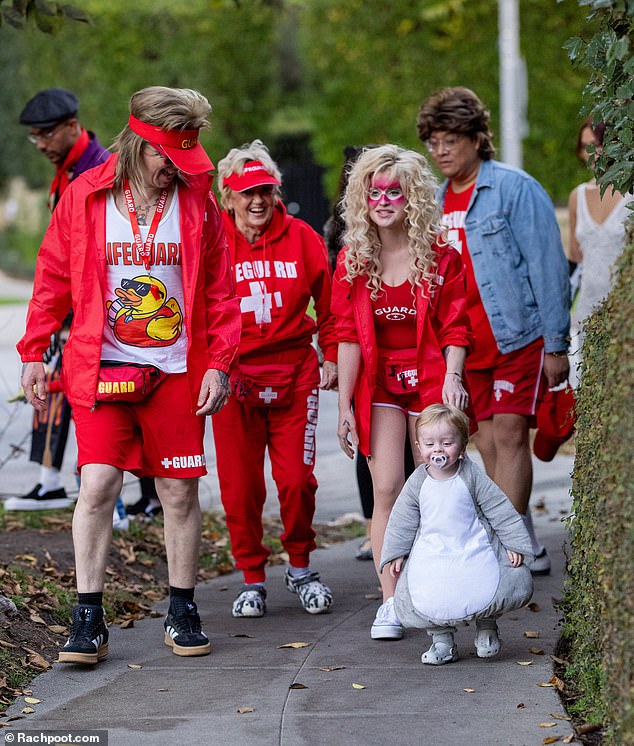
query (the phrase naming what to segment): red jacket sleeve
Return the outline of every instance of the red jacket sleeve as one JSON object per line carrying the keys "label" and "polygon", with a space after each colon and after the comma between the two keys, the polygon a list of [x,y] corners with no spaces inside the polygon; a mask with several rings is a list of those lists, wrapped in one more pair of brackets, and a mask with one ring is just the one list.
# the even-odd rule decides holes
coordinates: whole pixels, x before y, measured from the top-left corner
{"label": "red jacket sleeve", "polygon": [[70,212],[72,201],[71,194],[65,195],[55,209],[38,253],[32,297],[29,303],[26,321],[26,332],[16,346],[23,362],[41,362],[43,354],[49,346],[51,335],[60,329],[63,321],[71,309],[70,250],[70,241],[67,228],[71,225]]}
{"label": "red jacket sleeve", "polygon": [[346,248],[344,247],[340,252],[337,259],[337,265],[334,273],[331,306],[331,311],[334,318],[336,342],[359,342],[354,313],[354,305],[352,301],[352,286],[345,277],[346,271],[344,261]]}
{"label": "red jacket sleeve", "polygon": [[334,331],[334,320],[330,312],[331,298],[331,272],[326,249],[323,239],[314,231],[308,227],[303,232],[303,251],[307,277],[315,307],[318,332],[318,342],[326,361],[337,362],[337,346]]}
{"label": "red jacket sleeve", "polygon": [[210,194],[205,223],[204,284],[207,330],[208,358],[208,368],[214,368],[228,373],[236,359],[241,332],[241,316],[239,300],[235,295],[223,222],[214,196]]}
{"label": "red jacket sleeve", "polygon": [[465,272],[462,260],[458,252],[450,247],[438,249],[439,258],[437,270],[438,282],[434,283],[434,290],[430,305],[431,311],[431,321],[441,349],[450,345],[455,346],[466,347],[469,352],[473,345],[473,334],[467,312],[466,299]]}

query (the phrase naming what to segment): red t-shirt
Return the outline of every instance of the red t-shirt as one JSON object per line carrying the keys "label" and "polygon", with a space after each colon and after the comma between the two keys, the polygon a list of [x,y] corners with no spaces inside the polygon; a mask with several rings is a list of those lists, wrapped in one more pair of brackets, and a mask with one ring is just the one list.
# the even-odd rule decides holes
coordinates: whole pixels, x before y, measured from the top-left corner
{"label": "red t-shirt", "polygon": [[406,281],[400,285],[395,287],[382,283],[382,291],[376,301],[372,301],[373,316],[378,349],[401,349],[416,348],[416,316],[415,301],[410,280]]}
{"label": "red t-shirt", "polygon": [[474,347],[466,361],[466,369],[480,369],[492,367],[500,354],[484,307],[482,302],[466,240],[466,234],[464,228],[467,210],[475,184],[460,193],[455,193],[450,184],[447,190],[443,208],[442,224],[447,228],[449,243],[461,254],[465,266],[467,307],[468,313],[475,337]]}

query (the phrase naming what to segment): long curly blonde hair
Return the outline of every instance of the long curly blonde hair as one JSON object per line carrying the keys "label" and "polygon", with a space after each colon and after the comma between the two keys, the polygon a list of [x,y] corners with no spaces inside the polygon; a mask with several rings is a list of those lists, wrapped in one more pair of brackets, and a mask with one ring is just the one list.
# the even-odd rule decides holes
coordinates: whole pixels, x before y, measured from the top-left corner
{"label": "long curly blonde hair", "polygon": [[439,239],[441,211],[435,196],[437,183],[426,159],[421,154],[390,144],[366,149],[351,167],[347,188],[341,203],[345,225],[344,242],[347,246],[345,262],[346,278],[351,284],[356,276],[367,276],[366,286],[370,289],[372,299],[376,300],[382,289],[381,243],[376,226],[370,218],[367,197],[368,189],[379,174],[400,183],[405,199],[405,215],[404,228],[408,237],[409,267],[408,277],[412,286],[424,287],[424,282],[432,280],[437,262],[434,244]]}

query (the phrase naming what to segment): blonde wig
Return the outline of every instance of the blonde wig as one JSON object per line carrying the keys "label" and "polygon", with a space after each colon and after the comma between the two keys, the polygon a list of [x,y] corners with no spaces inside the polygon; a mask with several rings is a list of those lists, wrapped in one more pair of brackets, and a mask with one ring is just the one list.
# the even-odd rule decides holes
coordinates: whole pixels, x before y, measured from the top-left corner
{"label": "blonde wig", "polygon": [[[130,113],[139,120],[166,130],[204,129],[209,126],[208,116],[211,111],[211,105],[203,95],[193,89],[179,89],[160,86],[153,86],[140,90],[132,95],[129,105]],[[112,151],[119,153],[115,174],[115,188],[120,188],[126,176],[137,189],[142,189],[140,178],[141,160],[146,142],[127,125],[116,137],[111,147]],[[176,177],[185,182],[186,176],[179,172]]]}
{"label": "blonde wig", "polygon": [[[233,148],[218,164],[218,173],[220,188],[220,199],[223,208],[229,212],[231,211],[231,201],[233,190],[229,187],[224,185],[224,180],[232,174],[242,174],[246,163],[253,161],[260,161],[267,172],[281,183],[282,179],[281,173],[277,165],[270,155],[268,149],[261,140],[257,139],[249,143],[245,143],[239,148]],[[278,185],[272,185],[273,193],[277,201],[279,194]]]}
{"label": "blonde wig", "polygon": [[352,282],[356,276],[366,276],[372,298],[376,300],[382,288],[381,244],[376,226],[369,217],[367,194],[376,177],[381,175],[399,182],[405,198],[405,213],[404,228],[408,237],[409,267],[408,277],[412,286],[423,288],[424,282],[432,279],[436,265],[436,256],[434,246],[440,232],[441,211],[435,196],[437,183],[425,157],[414,151],[408,150],[390,144],[366,149],[351,167],[347,188],[341,203],[345,225],[344,242],[347,247],[345,264],[347,281]]}
{"label": "blonde wig", "polygon": [[417,416],[415,423],[415,431],[417,434],[419,429],[428,425],[432,426],[443,423],[447,423],[457,431],[461,438],[463,450],[467,446],[469,438],[469,418],[464,412],[450,405],[444,404],[435,404],[427,407]]}

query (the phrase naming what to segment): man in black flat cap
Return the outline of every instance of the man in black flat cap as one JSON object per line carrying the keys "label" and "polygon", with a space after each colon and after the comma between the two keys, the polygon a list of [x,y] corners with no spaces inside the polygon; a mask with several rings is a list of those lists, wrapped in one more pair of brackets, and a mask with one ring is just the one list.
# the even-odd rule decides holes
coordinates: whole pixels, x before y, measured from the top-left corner
{"label": "man in black flat cap", "polygon": [[[19,117],[19,123],[29,127],[28,139],[55,165],[56,173],[49,190],[49,207],[52,212],[69,183],[82,173],[106,161],[110,154],[99,142],[94,134],[82,127],[77,117],[79,104],[77,96],[71,91],[63,88],[49,88],[39,92],[28,101]],[[64,489],[60,472],[70,424],[71,409],[59,386],[55,385],[61,370],[61,340],[67,335],[70,319],[63,330],[51,338],[51,345],[45,356],[51,376],[48,406],[45,414],[35,412],[33,426],[30,459],[41,465],[39,482],[29,493],[5,500],[5,510],[35,510],[68,507],[72,502]]]}

